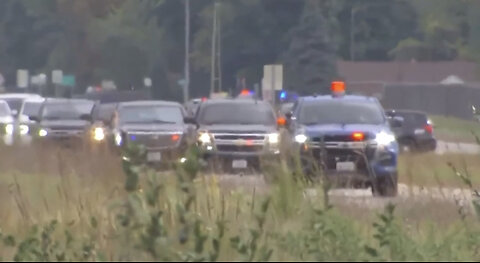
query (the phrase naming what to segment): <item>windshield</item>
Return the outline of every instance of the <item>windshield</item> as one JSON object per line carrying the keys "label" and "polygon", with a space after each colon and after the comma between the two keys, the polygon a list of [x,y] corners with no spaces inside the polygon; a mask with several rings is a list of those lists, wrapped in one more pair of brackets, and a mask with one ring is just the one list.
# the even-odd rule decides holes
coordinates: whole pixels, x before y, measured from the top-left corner
{"label": "windshield", "polygon": [[90,115],[94,104],[89,102],[74,103],[72,102],[63,102],[61,103],[53,103],[45,104],[42,114],[42,119],[49,120],[79,120],[82,115]]}
{"label": "windshield", "polygon": [[1,103],[0,104],[0,117],[10,116],[11,114],[10,108],[9,107],[7,103],[3,102]]}
{"label": "windshield", "polygon": [[121,123],[150,123],[183,124],[183,115],[180,107],[172,106],[128,106],[122,107],[119,111],[119,119]]}
{"label": "windshield", "polygon": [[323,102],[307,103],[300,109],[299,122],[304,125],[327,124],[365,124],[378,125],[384,123],[385,119],[381,109],[377,104],[361,102],[331,101],[327,101]]}
{"label": "windshield", "polygon": [[40,108],[42,104],[42,102],[25,102],[22,114],[30,117],[33,116],[38,116],[39,114]]}
{"label": "windshield", "polygon": [[204,125],[221,124],[234,124],[257,125],[275,125],[276,121],[272,109],[269,105],[261,103],[255,104],[221,103],[223,104],[214,104],[205,106],[205,107],[200,114],[199,119],[199,123]]}
{"label": "windshield", "polygon": [[7,98],[5,99],[1,99],[7,102],[10,109],[13,110],[19,111],[22,105],[23,99],[17,98]]}

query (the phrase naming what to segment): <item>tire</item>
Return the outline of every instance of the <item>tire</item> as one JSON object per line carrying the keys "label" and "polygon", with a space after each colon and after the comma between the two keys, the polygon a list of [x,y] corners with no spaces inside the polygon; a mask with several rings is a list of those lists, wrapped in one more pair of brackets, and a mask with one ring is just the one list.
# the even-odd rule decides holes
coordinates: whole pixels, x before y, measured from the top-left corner
{"label": "tire", "polygon": [[401,153],[409,153],[415,151],[417,148],[417,146],[414,140],[410,139],[406,139],[401,143],[399,148]]}
{"label": "tire", "polygon": [[398,183],[397,174],[392,174],[394,175],[388,175],[377,178],[373,185],[372,190],[374,196],[387,197],[393,197],[397,196],[398,192]]}

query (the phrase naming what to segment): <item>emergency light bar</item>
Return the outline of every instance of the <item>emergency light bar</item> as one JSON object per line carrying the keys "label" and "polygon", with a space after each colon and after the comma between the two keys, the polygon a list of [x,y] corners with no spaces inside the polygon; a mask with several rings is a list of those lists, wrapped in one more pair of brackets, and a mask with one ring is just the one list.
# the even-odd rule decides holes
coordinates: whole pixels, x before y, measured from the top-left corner
{"label": "emergency light bar", "polygon": [[345,94],[345,83],[341,81],[335,81],[331,83],[331,89],[332,95],[340,96]]}

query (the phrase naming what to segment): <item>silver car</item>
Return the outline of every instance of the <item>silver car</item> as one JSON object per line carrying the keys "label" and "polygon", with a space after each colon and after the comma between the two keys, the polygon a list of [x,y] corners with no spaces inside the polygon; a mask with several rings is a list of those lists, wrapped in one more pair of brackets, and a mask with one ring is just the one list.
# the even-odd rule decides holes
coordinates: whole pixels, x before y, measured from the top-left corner
{"label": "silver car", "polygon": [[7,102],[0,100],[0,132],[1,138],[3,143],[7,145],[12,145],[13,143],[14,121],[14,117],[13,119],[12,114]]}

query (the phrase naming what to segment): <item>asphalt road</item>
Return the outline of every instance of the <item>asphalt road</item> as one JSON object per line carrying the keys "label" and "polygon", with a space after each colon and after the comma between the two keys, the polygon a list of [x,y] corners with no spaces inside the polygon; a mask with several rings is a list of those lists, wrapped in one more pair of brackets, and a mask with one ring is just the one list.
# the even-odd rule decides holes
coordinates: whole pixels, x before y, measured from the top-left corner
{"label": "asphalt road", "polygon": [[437,148],[435,152],[436,154],[441,155],[448,153],[470,154],[479,154],[480,152],[480,146],[476,144],[460,143],[454,143],[450,142],[438,141],[437,146]]}

